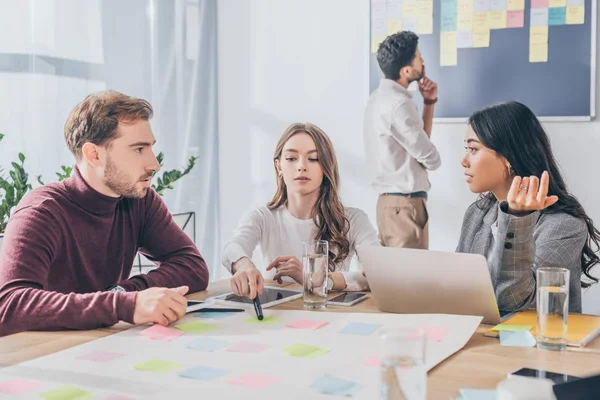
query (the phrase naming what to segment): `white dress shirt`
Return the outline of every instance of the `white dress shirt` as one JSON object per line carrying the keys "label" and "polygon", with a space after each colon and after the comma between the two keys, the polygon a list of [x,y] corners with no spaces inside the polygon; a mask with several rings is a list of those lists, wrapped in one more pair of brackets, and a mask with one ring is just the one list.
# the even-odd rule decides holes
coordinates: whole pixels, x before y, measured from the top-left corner
{"label": "white dress shirt", "polygon": [[[301,261],[303,248],[302,242],[314,240],[318,230],[316,225],[312,219],[302,220],[292,216],[285,205],[271,211],[266,205],[252,209],[244,215],[234,233],[234,237],[225,244],[222,254],[222,264],[231,272],[231,265],[244,256],[251,259],[256,247],[260,246],[262,259],[254,263],[265,278],[272,278],[275,272],[274,268],[268,273],[264,270],[272,260],[278,256],[292,255]],[[349,225],[348,239],[350,243],[349,255],[341,264],[336,265],[336,271],[342,272],[347,284],[346,291],[360,291],[369,289],[368,283],[360,270],[350,271],[351,260],[355,254],[356,245],[379,245],[377,234],[365,213],[360,209],[346,207],[345,210]]]}
{"label": "white dress shirt", "polygon": [[382,79],[379,86],[371,95],[368,101],[365,113],[363,130],[367,164],[372,186],[379,194],[388,193],[411,193],[430,190],[427,170],[434,170],[440,167],[441,163],[440,156],[436,148],[424,130],[424,124],[416,105],[412,100],[412,93],[392,79]]}

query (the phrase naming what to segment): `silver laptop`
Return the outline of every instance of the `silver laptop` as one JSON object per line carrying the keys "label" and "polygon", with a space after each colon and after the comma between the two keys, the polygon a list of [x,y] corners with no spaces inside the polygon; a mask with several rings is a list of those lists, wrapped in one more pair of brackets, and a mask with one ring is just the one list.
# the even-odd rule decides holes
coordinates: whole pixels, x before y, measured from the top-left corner
{"label": "silver laptop", "polygon": [[372,295],[378,308],[382,311],[396,313],[435,313],[483,316],[483,323],[498,324],[501,320],[486,260],[482,255],[374,246],[357,246],[357,253],[364,270],[371,289]]}

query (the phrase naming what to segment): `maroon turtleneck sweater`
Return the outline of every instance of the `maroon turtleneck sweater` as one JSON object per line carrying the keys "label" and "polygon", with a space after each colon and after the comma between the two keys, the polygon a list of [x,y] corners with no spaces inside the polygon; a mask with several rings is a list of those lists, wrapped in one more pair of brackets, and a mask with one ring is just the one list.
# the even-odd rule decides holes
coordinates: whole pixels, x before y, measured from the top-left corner
{"label": "maroon turtleneck sweater", "polygon": [[[71,178],[35,189],[22,200],[9,221],[0,253],[0,336],[27,330],[89,329],[112,325],[121,320],[132,323],[137,292],[150,287],[174,287],[185,285],[190,286],[190,292],[204,290],[208,283],[208,271],[205,261],[191,240],[173,221],[170,213],[160,197],[151,188],[143,199],[113,198],[103,195],[91,188],[75,167],[75,174]],[[128,279],[137,250],[160,266],[151,272]],[[128,292],[107,292],[102,290],[117,283]]]}

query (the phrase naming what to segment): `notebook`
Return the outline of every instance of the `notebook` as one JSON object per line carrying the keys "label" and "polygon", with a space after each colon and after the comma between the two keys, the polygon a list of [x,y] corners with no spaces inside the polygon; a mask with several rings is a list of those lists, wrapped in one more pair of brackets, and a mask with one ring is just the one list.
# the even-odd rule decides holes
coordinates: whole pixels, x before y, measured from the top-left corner
{"label": "notebook", "polygon": [[[569,313],[568,319],[567,338],[567,345],[577,347],[583,347],[600,334],[600,316],[575,313]],[[517,313],[503,322],[502,325],[531,326],[530,332],[535,337],[537,318],[535,310],[528,310]],[[498,330],[494,327],[486,332],[485,336],[495,337],[499,336]]]}

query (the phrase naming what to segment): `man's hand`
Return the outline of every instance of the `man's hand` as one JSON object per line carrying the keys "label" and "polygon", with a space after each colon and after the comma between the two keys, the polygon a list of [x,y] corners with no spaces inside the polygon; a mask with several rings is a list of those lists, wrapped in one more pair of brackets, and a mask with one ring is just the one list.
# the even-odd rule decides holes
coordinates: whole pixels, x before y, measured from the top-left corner
{"label": "man's hand", "polygon": [[261,274],[251,260],[246,257],[244,257],[237,261],[236,261],[232,267],[236,271],[230,281],[230,285],[234,294],[238,296],[245,296],[253,299],[258,295],[262,294],[264,287],[264,280]]}
{"label": "man's hand", "polygon": [[187,308],[187,301],[184,296],[190,289],[186,286],[181,286],[173,289],[153,287],[139,292],[137,296],[136,301],[133,319],[135,324],[145,324],[151,322],[166,326],[180,319],[185,315]]}
{"label": "man's hand", "polygon": [[419,90],[424,100],[433,100],[437,99],[438,95],[438,84],[428,78],[425,73],[425,65],[423,65],[422,79],[418,83]]}

